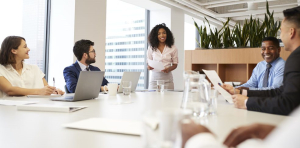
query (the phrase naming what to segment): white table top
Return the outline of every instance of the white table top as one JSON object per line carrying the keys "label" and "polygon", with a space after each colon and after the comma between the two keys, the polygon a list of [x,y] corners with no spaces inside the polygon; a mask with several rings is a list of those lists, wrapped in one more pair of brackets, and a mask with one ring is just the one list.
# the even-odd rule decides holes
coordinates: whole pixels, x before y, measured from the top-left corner
{"label": "white table top", "polygon": [[[134,136],[99,132],[71,129],[65,128],[61,125],[90,118],[106,118],[121,119],[140,120],[143,114],[148,110],[155,110],[168,107],[179,108],[182,100],[182,92],[165,92],[163,95],[156,92],[137,92],[131,94],[130,98],[119,94],[115,97],[111,97],[107,95],[99,95],[99,99],[75,102],[65,102],[51,101],[47,98],[9,98],[12,100],[32,100],[39,101],[39,104],[51,104],[84,106],[88,106],[88,108],[71,113],[44,112],[30,111],[17,111],[15,106],[0,106],[0,143],[1,147],[10,148],[25,148],[29,147],[34,148],[81,148],[86,147],[91,148],[95,147],[108,148],[118,148],[122,147],[135,148],[142,148],[142,139],[138,136]],[[267,123],[276,125],[286,118],[285,116],[274,115],[238,109],[227,103],[219,97],[218,102],[218,116],[210,116],[205,119],[201,119],[201,122],[208,126],[210,130],[216,134],[219,141],[223,141],[227,135],[232,129],[240,126],[258,122],[263,123]],[[118,104],[121,100],[124,102],[133,102],[126,104]]]}

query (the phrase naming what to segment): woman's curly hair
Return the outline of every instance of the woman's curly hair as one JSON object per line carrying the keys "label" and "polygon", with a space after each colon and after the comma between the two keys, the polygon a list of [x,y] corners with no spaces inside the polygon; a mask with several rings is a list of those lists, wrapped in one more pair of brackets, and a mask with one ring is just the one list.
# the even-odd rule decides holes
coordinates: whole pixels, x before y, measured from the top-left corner
{"label": "woman's curly hair", "polygon": [[159,24],[154,27],[151,31],[148,37],[148,41],[150,45],[152,48],[152,50],[156,51],[158,47],[159,43],[158,37],[158,33],[159,29],[163,28],[166,31],[167,37],[165,42],[168,47],[171,48],[174,43],[174,38],[172,33],[168,27],[166,27],[165,23],[161,23],[163,24]]}

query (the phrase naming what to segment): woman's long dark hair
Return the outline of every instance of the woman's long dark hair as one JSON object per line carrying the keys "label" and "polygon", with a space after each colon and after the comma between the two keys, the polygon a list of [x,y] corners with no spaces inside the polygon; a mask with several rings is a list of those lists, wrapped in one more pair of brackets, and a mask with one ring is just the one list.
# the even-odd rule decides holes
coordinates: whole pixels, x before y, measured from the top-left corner
{"label": "woman's long dark hair", "polygon": [[168,47],[171,48],[174,43],[174,38],[172,33],[168,27],[166,27],[165,23],[161,23],[163,24],[159,24],[154,27],[151,31],[148,37],[148,41],[150,45],[152,48],[152,50],[156,51],[158,47],[159,43],[158,37],[158,33],[159,29],[163,28],[166,31],[167,37],[165,42]]}
{"label": "woman's long dark hair", "polygon": [[21,40],[26,40],[22,37],[18,36],[9,36],[5,38],[2,43],[0,53],[0,64],[1,64],[5,66],[9,64],[15,64],[16,62],[14,56],[14,54],[10,51],[13,49],[18,49],[21,43]]}

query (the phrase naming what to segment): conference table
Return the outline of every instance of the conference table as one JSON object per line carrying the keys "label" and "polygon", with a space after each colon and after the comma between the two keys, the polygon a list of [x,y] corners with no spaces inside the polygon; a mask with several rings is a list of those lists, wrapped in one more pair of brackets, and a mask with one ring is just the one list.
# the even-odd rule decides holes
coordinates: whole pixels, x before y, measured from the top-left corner
{"label": "conference table", "polygon": [[[137,92],[133,93],[129,96],[123,96],[123,94],[117,94],[117,96],[110,96],[106,94],[99,94],[99,98],[95,99],[75,102],[68,102],[52,101],[48,98],[35,98],[19,97],[5,98],[11,100],[34,101],[38,101],[38,104],[47,104],[73,106],[88,106],[87,108],[71,113],[31,111],[18,111],[16,106],[6,106],[0,105],[0,147],[5,148],[85,148],[101,148],[142,148],[142,138],[137,136],[91,131],[65,128],[63,125],[90,118],[105,118],[127,120],[136,120],[141,121],[143,114],[151,109],[153,111],[165,108],[180,108],[183,93],[179,92],[165,91],[164,93],[154,92]],[[232,104],[227,103],[221,96],[218,99],[217,115],[210,116],[199,119],[205,125],[218,137],[218,141],[222,142],[232,129],[236,128],[243,125],[248,125],[252,123],[266,123],[276,125],[280,123],[288,117],[244,110],[235,108]]]}

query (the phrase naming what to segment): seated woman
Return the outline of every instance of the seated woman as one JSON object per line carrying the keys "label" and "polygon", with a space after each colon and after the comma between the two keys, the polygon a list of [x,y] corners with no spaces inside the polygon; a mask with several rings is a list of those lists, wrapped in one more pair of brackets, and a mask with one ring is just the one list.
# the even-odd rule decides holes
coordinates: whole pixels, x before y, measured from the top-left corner
{"label": "seated woman", "polygon": [[24,59],[29,59],[29,54],[28,54],[30,50],[27,46],[25,39],[23,37],[15,36],[7,36],[2,43],[0,53],[0,97],[11,96],[35,95],[43,95],[60,94],[64,94],[64,92],[54,87],[49,86],[47,82],[44,77],[46,75],[35,65],[31,65],[24,63]]}

